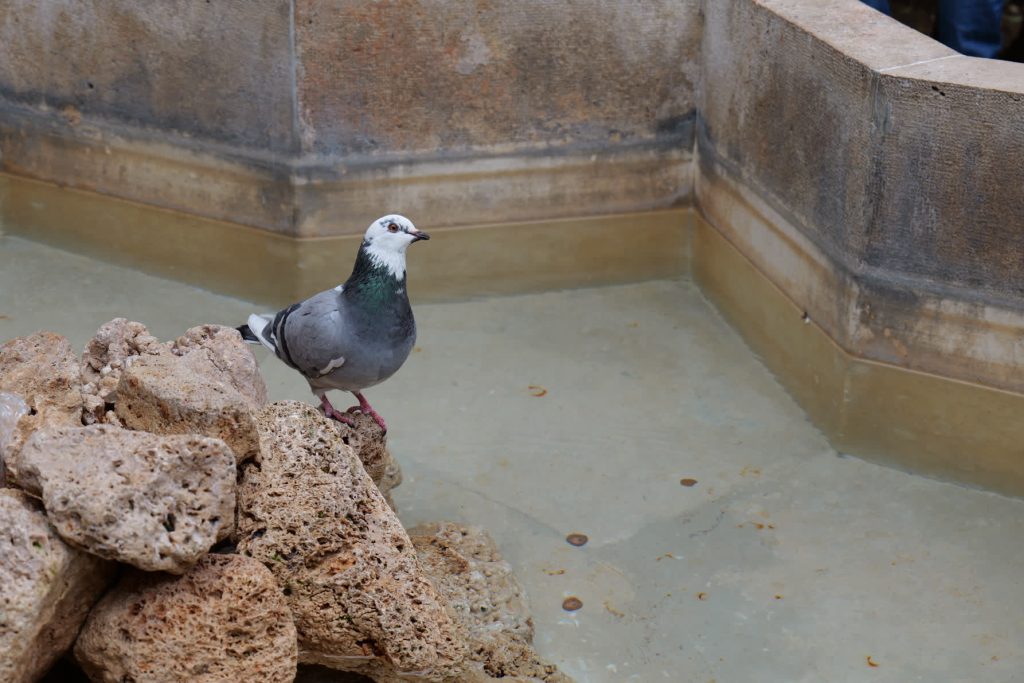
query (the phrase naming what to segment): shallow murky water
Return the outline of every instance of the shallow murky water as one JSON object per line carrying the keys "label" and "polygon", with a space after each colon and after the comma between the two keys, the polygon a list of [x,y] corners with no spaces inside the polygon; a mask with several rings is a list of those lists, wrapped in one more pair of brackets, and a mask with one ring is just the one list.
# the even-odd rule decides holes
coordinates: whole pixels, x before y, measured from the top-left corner
{"label": "shallow murky water", "polygon": [[[445,519],[482,525],[491,532],[529,593],[540,651],[580,681],[1012,681],[1024,666],[1024,579],[1024,502],[921,478],[849,458],[839,458],[760,363],[688,282],[661,282],[417,307],[419,347],[399,374],[367,395],[391,423],[390,445],[405,469],[405,482],[394,494],[405,524]],[[13,238],[0,238],[0,340],[46,328],[65,334],[80,348],[102,322],[119,315],[141,321],[166,340],[203,321],[238,325],[253,305]],[[272,398],[311,400],[303,380],[270,356],[260,355]],[[566,541],[573,533],[588,537],[581,546]]]}

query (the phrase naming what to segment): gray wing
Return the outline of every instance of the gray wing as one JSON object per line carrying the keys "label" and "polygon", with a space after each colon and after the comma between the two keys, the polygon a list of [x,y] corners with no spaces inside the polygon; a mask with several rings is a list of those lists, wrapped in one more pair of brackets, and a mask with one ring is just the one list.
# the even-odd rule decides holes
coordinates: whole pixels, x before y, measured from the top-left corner
{"label": "gray wing", "polygon": [[285,362],[298,370],[307,377],[314,379],[329,373],[344,365],[346,350],[351,346],[345,325],[344,302],[337,288],[320,293],[277,314],[271,325],[276,344],[277,355]]}

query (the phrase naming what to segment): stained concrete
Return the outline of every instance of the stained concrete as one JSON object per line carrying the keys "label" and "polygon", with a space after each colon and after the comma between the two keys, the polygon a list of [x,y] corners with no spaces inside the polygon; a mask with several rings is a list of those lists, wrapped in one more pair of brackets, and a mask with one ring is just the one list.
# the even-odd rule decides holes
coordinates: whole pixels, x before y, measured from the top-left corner
{"label": "stained concrete", "polygon": [[[297,146],[294,118],[290,1],[266,0],[259,2],[194,2],[187,0],[147,3],[116,0],[103,2],[0,0],[0,102],[20,103],[35,108],[39,117],[58,112],[71,130],[100,118],[163,131],[163,140],[196,137],[249,148],[288,151]],[[84,138],[95,134],[78,130]]]}
{"label": "stained concrete", "polygon": [[698,0],[562,3],[539,0],[498,3],[473,0],[265,0],[261,2],[129,2],[125,0],[0,0],[0,170],[11,173],[292,236],[333,236],[362,231],[336,221],[345,215],[361,227],[380,215],[379,206],[418,216],[424,227],[539,220],[653,209],[688,203],[692,186],[692,148],[701,25]]}
{"label": "stained concrete", "polygon": [[534,0],[495,3],[469,0],[295,0],[296,97],[303,150],[320,153],[447,152],[477,148],[539,146],[547,149],[590,141],[605,146],[659,136],[677,140],[686,147],[698,73],[697,57],[701,31],[698,0],[649,0],[640,4],[609,0],[569,3]]}
{"label": "stained concrete", "polygon": [[[530,594],[539,650],[580,681],[808,681],[1014,681],[1024,663],[1024,584],[1019,569],[1024,563],[1024,502],[918,477],[835,454],[781,387],[687,281],[659,282],[416,307],[421,341],[405,369],[368,395],[393,426],[389,440],[407,475],[395,496],[405,525],[444,518],[480,524],[489,529]],[[43,328],[58,329],[80,348],[100,323],[118,314],[145,321],[159,337],[170,338],[198,322],[239,322],[252,305],[8,237],[0,239],[0,340]],[[303,381],[272,358],[262,359],[272,397],[309,399]],[[582,548],[566,544],[565,536],[576,531],[590,537]],[[584,603],[576,613],[561,609],[569,595]]]}
{"label": "stained concrete", "polygon": [[850,355],[1017,392],[1024,390],[1020,359],[1024,334],[1024,240],[1019,159],[1024,151],[1024,130],[1018,125],[1024,100],[1024,65],[965,57],[861,3],[848,0],[723,0],[705,3],[698,133],[697,205],[711,223],[739,247],[769,279],[817,321]]}

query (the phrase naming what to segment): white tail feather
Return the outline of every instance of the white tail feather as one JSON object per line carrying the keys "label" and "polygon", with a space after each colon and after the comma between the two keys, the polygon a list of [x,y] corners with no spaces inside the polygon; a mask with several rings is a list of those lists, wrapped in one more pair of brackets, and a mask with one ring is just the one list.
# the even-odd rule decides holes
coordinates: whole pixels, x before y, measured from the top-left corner
{"label": "white tail feather", "polygon": [[251,314],[248,319],[247,323],[254,336],[256,336],[260,343],[272,351],[277,352],[274,347],[264,336],[264,331],[267,325],[271,323],[273,319],[272,315]]}

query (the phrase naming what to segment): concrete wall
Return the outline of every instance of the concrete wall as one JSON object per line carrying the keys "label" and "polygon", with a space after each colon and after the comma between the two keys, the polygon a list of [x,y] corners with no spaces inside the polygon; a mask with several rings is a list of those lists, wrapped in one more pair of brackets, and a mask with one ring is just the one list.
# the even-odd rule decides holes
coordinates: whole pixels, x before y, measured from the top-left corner
{"label": "concrete wall", "polygon": [[81,1],[75,0],[3,0],[0,4],[0,96],[4,103],[28,106],[40,113],[57,112],[72,126],[90,119],[105,119],[158,131],[170,141],[176,136],[206,139],[248,148],[288,152],[295,148],[294,106],[292,101],[291,8],[287,0],[197,2],[182,0],[141,3],[130,0]]}
{"label": "concrete wall", "polygon": [[662,137],[685,146],[693,117],[700,29],[695,17],[696,2],[653,0],[640,3],[600,0],[582,2],[454,0],[297,0],[295,10],[298,98],[304,150],[322,154],[361,154],[544,148],[578,145],[607,146]]}
{"label": "concrete wall", "polygon": [[361,231],[372,218],[389,211],[407,211],[428,227],[529,220],[652,209],[687,204],[692,189],[691,158],[700,27],[697,0],[654,0],[645,3],[452,0],[325,0],[135,3],[129,2],[0,0],[0,153],[5,171],[296,236],[328,236]]}
{"label": "concrete wall", "polygon": [[[703,48],[703,87],[700,99],[698,202],[710,221],[791,297],[847,351],[861,357],[1019,391],[1024,389],[1024,369],[1018,361],[1024,351],[1024,196],[1020,163],[1024,148],[1024,65],[963,57],[853,0],[725,0],[707,4]],[[715,88],[713,83],[734,83],[735,87]]]}

